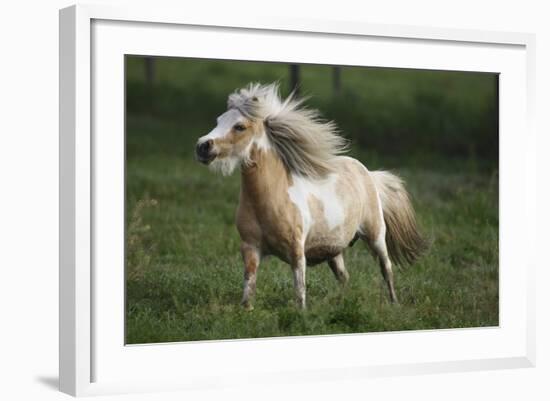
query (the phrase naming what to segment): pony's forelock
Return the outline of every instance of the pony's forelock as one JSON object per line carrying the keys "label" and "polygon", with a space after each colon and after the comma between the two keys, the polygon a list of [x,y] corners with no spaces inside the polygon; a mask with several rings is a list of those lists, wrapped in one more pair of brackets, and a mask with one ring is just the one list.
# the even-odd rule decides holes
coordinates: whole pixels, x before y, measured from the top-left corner
{"label": "pony's forelock", "polygon": [[270,144],[291,173],[313,178],[322,178],[334,171],[333,158],[347,151],[347,140],[338,134],[336,125],[331,121],[323,120],[317,110],[308,109],[301,106],[305,99],[296,99],[293,92],[285,99],[281,99],[279,92],[279,85],[276,83],[265,85],[255,83],[239,90],[229,96],[228,101],[228,108],[238,109],[247,118],[263,121]]}

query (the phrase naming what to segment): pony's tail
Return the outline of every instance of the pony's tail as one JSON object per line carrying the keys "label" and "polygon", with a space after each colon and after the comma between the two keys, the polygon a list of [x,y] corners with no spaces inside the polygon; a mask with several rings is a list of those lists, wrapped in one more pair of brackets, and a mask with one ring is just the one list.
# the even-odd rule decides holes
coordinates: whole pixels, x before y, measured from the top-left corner
{"label": "pony's tail", "polygon": [[391,260],[396,264],[401,265],[412,264],[426,251],[429,245],[427,240],[420,234],[416,220],[414,211],[408,194],[404,187],[403,182],[399,177],[386,171],[373,171],[371,173],[373,178],[381,200],[383,215],[386,226],[386,243]]}

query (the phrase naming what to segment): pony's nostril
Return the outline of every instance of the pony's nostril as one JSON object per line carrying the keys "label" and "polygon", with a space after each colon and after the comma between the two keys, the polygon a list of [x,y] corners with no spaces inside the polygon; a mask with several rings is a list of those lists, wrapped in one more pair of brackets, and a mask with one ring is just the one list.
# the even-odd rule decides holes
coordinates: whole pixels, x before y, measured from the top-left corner
{"label": "pony's nostril", "polygon": [[206,141],[201,143],[197,145],[196,150],[197,155],[199,158],[206,159],[210,156],[210,152],[212,145],[212,140],[208,140]]}

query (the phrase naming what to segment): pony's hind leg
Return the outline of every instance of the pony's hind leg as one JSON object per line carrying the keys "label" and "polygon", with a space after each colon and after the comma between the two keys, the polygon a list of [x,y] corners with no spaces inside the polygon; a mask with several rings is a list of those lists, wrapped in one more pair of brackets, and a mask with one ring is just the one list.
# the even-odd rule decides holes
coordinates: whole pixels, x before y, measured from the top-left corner
{"label": "pony's hind leg", "polygon": [[345,267],[343,256],[344,255],[340,254],[335,257],[329,260],[328,259],[328,264],[334,274],[336,278],[342,285],[346,284],[349,278],[349,275]]}
{"label": "pony's hind leg", "polygon": [[389,257],[386,243],[385,238],[385,232],[386,234],[385,226],[382,227],[375,240],[371,240],[367,239],[367,243],[376,256],[378,257],[382,275],[387,285],[389,292],[390,299],[393,304],[398,302],[394,286],[394,281],[393,276],[392,265],[391,261]]}

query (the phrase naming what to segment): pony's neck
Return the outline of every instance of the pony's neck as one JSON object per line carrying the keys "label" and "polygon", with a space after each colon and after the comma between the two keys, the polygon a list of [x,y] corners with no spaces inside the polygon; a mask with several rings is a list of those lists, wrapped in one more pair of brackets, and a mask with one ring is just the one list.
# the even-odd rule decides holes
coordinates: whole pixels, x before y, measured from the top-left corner
{"label": "pony's neck", "polygon": [[272,150],[259,149],[255,146],[251,151],[250,162],[241,167],[241,180],[242,184],[241,191],[241,195],[251,201],[253,205],[264,206],[277,202],[279,196],[286,194],[291,180],[289,175],[282,161],[276,153]]}

